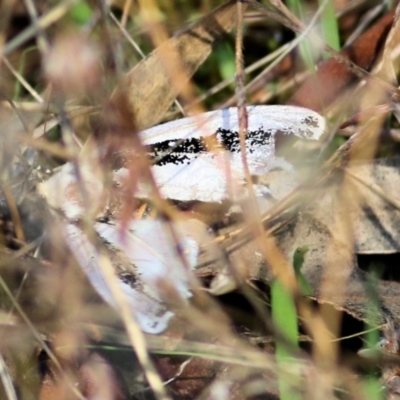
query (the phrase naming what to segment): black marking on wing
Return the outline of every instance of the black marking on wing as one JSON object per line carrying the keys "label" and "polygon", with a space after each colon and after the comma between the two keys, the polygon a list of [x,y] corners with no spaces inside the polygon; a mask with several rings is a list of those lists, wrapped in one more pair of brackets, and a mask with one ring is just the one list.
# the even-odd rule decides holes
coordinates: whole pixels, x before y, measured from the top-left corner
{"label": "black marking on wing", "polygon": [[[168,140],[156,143],[148,146],[150,159],[156,165],[165,165],[170,163],[175,164],[188,164],[194,160],[197,155],[213,150],[208,147],[204,138],[189,138],[191,139],[173,140]],[[219,148],[235,153],[240,153],[240,140],[238,132],[225,129],[219,128],[215,134],[207,136],[211,143],[217,143]],[[247,132],[246,137],[246,147],[251,154],[255,148],[267,145],[272,145],[272,136],[277,132],[274,130],[264,130],[261,126],[258,130]],[[215,140],[213,142],[213,136]]]}
{"label": "black marking on wing", "polygon": [[311,127],[314,128],[318,128],[319,126],[319,122],[318,118],[310,115],[306,117],[302,120],[302,123],[306,124],[306,125]]}
{"label": "black marking on wing", "polygon": [[189,138],[191,139],[177,140],[168,140],[156,143],[148,146],[151,160],[155,162],[155,165],[160,165],[160,166],[171,163],[176,164],[190,163],[193,158],[189,156],[190,154],[194,155],[207,152],[207,148],[204,142],[201,138]]}
{"label": "black marking on wing", "polygon": [[[245,140],[247,149],[251,154],[255,148],[260,147],[267,145],[267,146],[272,144],[271,138],[277,131],[267,130],[267,131],[260,127],[257,131],[251,131],[247,132]],[[240,139],[238,131],[232,131],[220,128],[216,134],[218,141],[225,150],[235,153],[240,153]]]}
{"label": "black marking on wing", "polygon": [[135,288],[138,284],[138,278],[133,274],[123,269],[123,267],[119,267],[121,268],[116,268],[116,270],[117,274],[121,281],[130,286],[133,288]]}

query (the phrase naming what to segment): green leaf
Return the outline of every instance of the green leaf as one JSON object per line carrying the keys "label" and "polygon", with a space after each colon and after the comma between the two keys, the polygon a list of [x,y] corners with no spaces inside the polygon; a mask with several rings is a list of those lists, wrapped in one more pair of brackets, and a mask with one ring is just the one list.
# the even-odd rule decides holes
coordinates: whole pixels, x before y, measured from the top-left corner
{"label": "green leaf", "polygon": [[70,14],[74,22],[79,25],[83,25],[87,23],[92,16],[93,13],[91,9],[85,1],[79,1],[73,5],[70,11]]}
{"label": "green leaf", "polygon": [[295,250],[293,257],[293,265],[298,282],[300,289],[301,293],[306,296],[310,296],[313,295],[313,290],[306,278],[301,271],[301,269],[304,263],[304,255],[308,252],[309,248],[308,246],[304,246]]}
{"label": "green leaf", "polygon": [[[225,80],[230,79],[236,75],[235,55],[234,51],[230,44],[226,42],[221,42],[217,44],[215,54],[218,61],[218,64],[221,77]],[[235,85],[233,82],[232,86],[234,87]]]}

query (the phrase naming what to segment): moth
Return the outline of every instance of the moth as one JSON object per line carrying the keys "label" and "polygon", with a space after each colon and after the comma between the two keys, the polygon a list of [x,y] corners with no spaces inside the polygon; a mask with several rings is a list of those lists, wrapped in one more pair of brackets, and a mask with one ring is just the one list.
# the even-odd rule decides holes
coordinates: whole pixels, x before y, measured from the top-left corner
{"label": "moth", "polygon": [[[110,218],[106,221],[100,218],[115,191],[104,185],[105,180],[99,159],[81,160],[75,164],[67,163],[47,181],[39,185],[38,189],[51,206],[61,210],[66,218],[63,223],[63,234],[67,244],[94,287],[109,304],[117,306],[100,266],[105,250],[118,276],[121,290],[142,330],[149,333],[160,333],[168,326],[168,322],[175,312],[165,303],[166,294],[174,288],[175,296],[183,301],[191,296],[190,271],[195,267],[200,246],[200,236],[205,234],[207,227],[199,222],[184,221],[167,223],[159,220],[134,220],[122,221]],[[238,130],[239,125],[237,108],[228,108],[170,122],[141,132],[140,137],[148,151],[153,175],[162,196],[168,199],[183,201],[220,202],[245,195],[245,177]],[[291,168],[287,161],[275,157],[275,134],[281,133],[311,140],[318,140],[325,128],[325,119],[315,112],[303,108],[287,106],[248,106],[248,127],[245,140],[247,161],[251,176],[262,175],[277,167]],[[96,219],[93,226],[97,241],[92,242],[76,221],[82,220],[85,215]],[[126,167],[112,172],[113,180],[123,189],[124,180],[131,173]],[[146,198],[152,193],[146,182],[140,180],[133,196]],[[261,196],[269,192],[267,188],[255,186],[256,195]],[[176,232],[171,236],[171,227]]]}
{"label": "moth", "polygon": [[[244,191],[245,179],[240,143],[239,132],[238,108],[231,108],[208,112],[197,116],[185,118],[159,125],[141,132],[140,137],[148,152],[152,165],[152,173],[162,196],[168,199],[186,202],[195,200],[205,202],[221,202],[229,198],[239,198]],[[317,113],[308,109],[292,106],[271,105],[273,106],[247,106],[248,124],[245,140],[246,148],[246,158],[251,176],[260,176],[276,168],[290,169],[290,165],[284,160],[275,156],[275,135],[280,133],[310,140],[318,140],[325,131],[325,119]],[[140,182],[134,196],[145,198],[149,197],[151,190],[145,182]],[[115,172],[115,179],[122,184],[130,173],[125,167]],[[257,196],[269,193],[268,189],[259,185],[253,185]]]}

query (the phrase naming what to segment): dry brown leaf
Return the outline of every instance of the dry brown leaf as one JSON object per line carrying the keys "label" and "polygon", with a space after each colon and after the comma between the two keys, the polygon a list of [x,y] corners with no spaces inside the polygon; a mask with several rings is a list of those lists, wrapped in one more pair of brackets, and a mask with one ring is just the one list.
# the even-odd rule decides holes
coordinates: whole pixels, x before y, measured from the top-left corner
{"label": "dry brown leaf", "polygon": [[[321,302],[328,302],[358,318],[365,320],[371,317],[370,313],[371,305],[370,293],[366,290],[366,274],[358,268],[355,255],[352,259],[351,265],[342,262],[349,259],[345,256],[352,244],[332,239],[336,236],[332,229],[331,222],[336,214],[341,197],[339,196],[341,182],[337,181],[330,187],[315,194],[316,201],[307,208],[308,213],[302,212],[280,236],[280,243],[287,257],[291,257],[295,249],[305,245],[309,246],[309,250],[305,257],[305,262],[302,270],[312,286],[317,299]],[[398,158],[377,160],[371,164],[367,163],[354,166],[347,173],[354,177],[354,188],[361,197],[363,202],[361,212],[354,210],[341,217],[350,219],[353,227],[355,253],[385,253],[398,252],[400,247],[400,237],[398,231],[400,212],[397,185],[400,163],[400,159]],[[330,278],[340,277],[349,267],[352,271],[347,278],[344,303],[340,294],[340,290],[320,293],[320,287],[323,270],[327,268],[327,247],[335,245],[335,265],[330,267]],[[376,286],[376,293],[383,307],[393,315],[397,315],[400,310],[400,303],[398,299],[398,293],[400,286],[398,282],[379,281]],[[334,278],[331,286],[336,287]]]}
{"label": "dry brown leaf", "polygon": [[[302,86],[298,89],[289,102],[291,104],[306,107],[317,111],[322,109],[332,103],[339,95],[343,90],[357,80],[355,74],[344,64],[334,58],[330,58],[319,65],[317,75],[314,75],[307,79]],[[376,59],[377,55],[381,49],[381,45],[385,40],[393,20],[393,13],[391,12],[384,16],[351,45],[341,50],[341,54],[357,64],[362,68],[370,69]]]}
{"label": "dry brown leaf", "polygon": [[176,97],[198,68],[209,55],[216,40],[231,30],[236,25],[236,1],[232,0],[219,7],[209,14],[205,16],[193,25],[183,30],[156,49],[150,55],[131,70],[122,84],[117,90],[127,92],[131,110],[138,128],[143,129],[155,124],[160,121]]}
{"label": "dry brown leaf", "polygon": [[348,172],[354,177],[354,183],[362,194],[365,202],[362,209],[362,213],[355,222],[356,252],[360,254],[383,254],[400,252],[400,198],[398,189],[400,182],[400,157],[376,160],[372,165],[362,165],[356,166]]}
{"label": "dry brown leaf", "polygon": [[[377,160],[373,163],[361,163],[346,171],[352,179],[351,189],[347,196],[360,196],[363,202],[361,209],[348,209],[348,202],[342,209],[343,195],[342,177],[339,176],[325,187],[321,187],[312,194],[315,201],[308,204],[282,230],[276,237],[280,247],[290,263],[296,249],[307,246],[309,250],[305,256],[302,271],[312,288],[316,299],[322,303],[329,303],[340,309],[344,310],[357,318],[365,320],[369,318],[370,299],[366,289],[366,274],[358,268],[356,254],[386,254],[400,251],[400,236],[398,228],[400,220],[400,200],[398,191],[400,171],[400,157]],[[246,271],[241,273],[248,278],[268,284],[272,277],[255,241],[251,241],[232,252],[229,256],[231,265],[246,265]],[[396,282],[380,281],[376,287],[376,292],[385,309],[394,315],[400,312],[400,302],[398,298],[400,284]],[[217,261],[199,269],[198,273],[202,276],[218,276],[221,269]],[[335,231],[335,220],[344,221],[352,227],[351,238],[344,237],[342,231]],[[285,182],[286,187],[288,179],[277,179],[273,184],[279,186],[279,182]],[[345,287],[338,288],[337,282],[345,279]],[[284,194],[288,188],[282,188]],[[228,274],[225,268],[222,274]]]}

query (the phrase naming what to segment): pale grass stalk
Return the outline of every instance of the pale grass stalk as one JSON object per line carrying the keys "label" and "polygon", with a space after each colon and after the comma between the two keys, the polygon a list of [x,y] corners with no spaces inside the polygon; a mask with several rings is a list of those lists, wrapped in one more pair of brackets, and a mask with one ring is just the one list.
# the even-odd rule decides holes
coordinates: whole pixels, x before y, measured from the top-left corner
{"label": "pale grass stalk", "polygon": [[0,378],[7,396],[7,400],[18,400],[18,398],[14,388],[14,386],[5,361],[1,353],[0,354]]}
{"label": "pale grass stalk", "polygon": [[2,278],[0,274],[0,285],[2,289],[10,300],[13,306],[26,325],[42,348],[46,353],[57,369],[67,384],[68,386],[77,397],[78,399],[82,400],[86,400],[82,393],[77,389],[75,385],[65,373],[62,367],[57,358],[49,347],[43,339],[41,334],[37,330],[23,310],[18,302],[14,296],[11,292],[3,278]]}
{"label": "pale grass stalk", "polygon": [[[278,56],[275,59],[270,65],[259,74],[250,82],[243,89],[245,92],[250,91],[251,87],[257,83],[267,74],[283,60],[292,50],[308,36],[317,22],[323,10],[324,5],[330,0],[324,0],[324,3],[320,6],[308,25],[305,28],[296,38],[289,43],[283,52]],[[228,101],[224,103],[222,107],[228,107],[233,105],[238,97],[235,93]]]}
{"label": "pale grass stalk", "polygon": [[[253,72],[273,60],[288,49],[291,45],[292,42],[289,42],[271,53],[262,58],[248,67],[244,69],[244,74],[247,75]],[[190,109],[194,105],[201,103],[213,95],[216,94],[227,87],[231,84],[235,82],[235,77],[231,77],[233,78],[226,79],[221,82],[208,90],[202,95],[198,97],[194,100],[193,104],[189,104],[185,109]]]}
{"label": "pale grass stalk", "polygon": [[[195,98],[193,86],[190,82],[183,67],[178,59],[176,49],[172,46],[161,45],[170,38],[167,31],[162,24],[154,20],[154,15],[158,15],[160,11],[155,1],[153,0],[139,0],[140,6],[140,11],[145,24],[151,28],[150,33],[152,39],[155,46],[160,51],[160,58],[164,61],[164,65],[174,87],[178,88],[181,87],[180,96],[184,99],[186,104],[193,102],[194,98]],[[199,105],[195,108],[195,112],[198,113],[204,112],[204,108]],[[182,87],[181,83],[182,81],[188,82]]]}
{"label": "pale grass stalk", "polygon": [[125,27],[127,22],[128,17],[130,8],[132,7],[132,0],[126,0],[123,9],[123,14],[121,18],[121,23],[122,27]]}
{"label": "pale grass stalk", "polygon": [[[121,31],[124,36],[141,57],[142,57],[143,60],[146,56],[128,32],[125,27],[125,24],[119,22],[112,11],[110,9],[109,14],[111,18],[115,23]],[[185,111],[182,106],[177,99],[173,101],[175,102],[174,103],[182,115],[186,115]]]}
{"label": "pale grass stalk", "polygon": [[[363,202],[359,192],[355,189],[351,178],[345,173],[341,186],[338,201],[338,206],[332,222],[332,237],[326,255],[327,262],[324,270],[320,287],[320,298],[335,298],[336,308],[345,303],[347,283],[354,267],[353,262],[353,243],[354,239],[349,215],[355,218],[355,210],[361,210]],[[337,342],[332,341],[331,336],[335,337],[339,336],[342,318],[341,311],[332,312],[332,307],[322,306],[320,312],[324,321],[329,321],[330,330],[328,334],[325,327],[321,330],[313,328],[315,343],[313,350],[316,364],[332,372],[326,376],[327,383],[333,386],[339,355],[339,348]],[[374,116],[365,121],[361,128],[366,134],[362,135],[369,145],[367,149],[354,146],[348,166],[352,164],[353,160],[362,153],[370,160],[377,145],[378,134],[383,121],[382,114],[378,117]]]}
{"label": "pale grass stalk", "polygon": [[15,69],[11,64],[6,57],[3,57],[3,61],[6,66],[14,76],[26,90],[30,93],[32,97],[42,104],[44,103],[44,100],[38,93],[26,80],[19,72],[15,70]]}
{"label": "pale grass stalk", "polygon": [[32,0],[24,0],[25,6],[27,10],[31,20],[33,26],[36,31],[37,41],[38,48],[42,55],[46,55],[50,47],[43,28],[39,24],[39,20],[37,11],[35,5]]}
{"label": "pale grass stalk", "polygon": [[248,123],[248,118],[246,108],[246,101],[245,97],[246,93],[244,82],[244,74],[243,67],[244,63],[243,56],[243,17],[244,11],[242,2],[238,0],[236,4],[237,10],[237,29],[235,45],[236,79],[237,86],[236,90],[236,94],[238,98],[238,108],[239,130],[240,148],[244,173],[245,176],[246,186],[249,192],[249,200],[256,206],[256,202],[254,190],[251,180],[251,176],[246,154],[246,138]]}
{"label": "pale grass stalk", "polygon": [[57,22],[66,15],[69,10],[76,2],[76,0],[64,0],[62,3],[55,6],[47,13],[37,20],[37,26],[31,25],[24,30],[18,35],[7,43],[4,47],[1,55],[6,56],[31,39],[38,34],[38,29],[44,30]]}
{"label": "pale grass stalk", "polygon": [[109,258],[104,253],[100,253],[98,266],[103,274],[106,281],[113,296],[121,317],[124,323],[132,346],[135,351],[141,366],[150,386],[159,400],[168,400],[169,398],[165,390],[163,383],[154,366],[149,356],[145,336],[132,315],[132,312],[121,290],[111,262]]}

